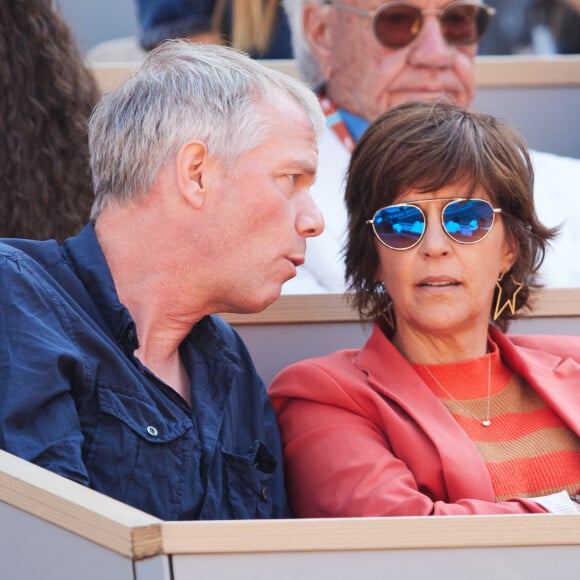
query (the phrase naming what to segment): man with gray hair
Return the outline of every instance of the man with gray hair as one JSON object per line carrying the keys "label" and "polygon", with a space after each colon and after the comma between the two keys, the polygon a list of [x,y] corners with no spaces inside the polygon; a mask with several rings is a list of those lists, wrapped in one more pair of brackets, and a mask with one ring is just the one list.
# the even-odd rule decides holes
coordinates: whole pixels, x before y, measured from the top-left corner
{"label": "man with gray hair", "polygon": [[[344,292],[345,286],[342,252],[346,231],[346,212],[343,200],[344,180],[353,147],[370,123],[393,106],[410,101],[431,101],[446,100],[468,108],[476,95],[473,65],[478,45],[495,10],[480,0],[410,0],[406,2],[382,2],[378,0],[284,0],[292,35],[293,49],[298,69],[302,77],[317,93],[327,118],[327,128],[321,140],[317,182],[311,192],[324,215],[326,226],[323,235],[309,242],[306,264],[297,277],[284,286],[284,293]],[[535,200],[539,216],[547,226],[563,226],[541,269],[542,281],[549,286],[580,286],[580,262],[575,258],[580,242],[580,231],[575,225],[580,219],[577,184],[580,179],[580,160],[532,151],[535,174]]]}
{"label": "man with gray hair", "polygon": [[233,49],[178,40],[160,45],[127,83],[103,97],[90,119],[89,136],[95,195],[91,224],[59,246],[55,241],[5,240],[0,241],[0,448],[164,519],[226,519],[284,517],[288,515],[277,426],[266,391],[239,336],[215,312],[257,313],[273,302],[304,259],[306,239],[323,231],[323,218],[308,192],[317,168],[317,137],[325,122],[314,94],[298,82],[268,69]]}

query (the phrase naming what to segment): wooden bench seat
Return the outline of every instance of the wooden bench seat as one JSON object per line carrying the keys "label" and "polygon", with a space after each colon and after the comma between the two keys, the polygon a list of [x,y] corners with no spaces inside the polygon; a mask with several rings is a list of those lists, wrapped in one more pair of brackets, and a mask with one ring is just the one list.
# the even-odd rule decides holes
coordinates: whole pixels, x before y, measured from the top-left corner
{"label": "wooden bench seat", "polygon": [[0,545],[1,577],[12,580],[104,580],[182,580],[194,578],[202,580],[292,580],[351,580],[362,574],[368,579],[422,580],[426,578],[444,578],[448,580],[502,580],[509,578],[577,580],[580,557],[580,515],[550,515],[366,518],[251,521],[164,522],[6,453],[0,450]]}

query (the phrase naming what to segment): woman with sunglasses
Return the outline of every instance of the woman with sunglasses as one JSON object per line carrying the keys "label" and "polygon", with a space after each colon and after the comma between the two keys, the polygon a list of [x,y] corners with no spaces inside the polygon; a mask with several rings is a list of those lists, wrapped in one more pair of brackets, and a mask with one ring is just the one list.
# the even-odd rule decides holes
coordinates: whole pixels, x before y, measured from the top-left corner
{"label": "woman with sunglasses", "polygon": [[[327,127],[320,141],[317,179],[311,191],[325,218],[326,226],[322,235],[309,241],[308,258],[294,279],[284,286],[284,293],[344,292],[345,288],[344,265],[340,251],[347,234],[347,217],[343,202],[345,177],[352,149],[370,123],[393,106],[412,101],[437,101],[444,99],[465,107],[473,105],[476,94],[474,59],[480,44],[500,12],[480,0],[284,0],[292,33],[293,49],[299,74],[317,92],[327,119]],[[580,287],[580,262],[576,260],[575,249],[580,243],[580,231],[572,225],[580,221],[580,204],[576,203],[578,188],[573,185],[580,180],[580,160],[538,151],[530,151],[536,173],[535,194],[537,211],[543,222],[551,226],[562,224],[560,236],[546,256],[541,272],[545,285],[552,287]]]}
{"label": "woman with sunglasses", "polygon": [[363,320],[375,322],[372,335],[362,349],[344,351],[291,365],[276,377],[270,390],[282,432],[288,489],[297,517],[447,515],[545,512],[576,513],[578,505],[573,498],[580,487],[580,337],[505,335],[511,320],[531,302],[547,243],[555,233],[538,222],[533,203],[533,171],[524,141],[510,128],[490,116],[467,111],[450,104],[413,103],[396,107],[374,121],[353,151],[346,191],[349,231],[345,251],[346,271],[351,297]]}

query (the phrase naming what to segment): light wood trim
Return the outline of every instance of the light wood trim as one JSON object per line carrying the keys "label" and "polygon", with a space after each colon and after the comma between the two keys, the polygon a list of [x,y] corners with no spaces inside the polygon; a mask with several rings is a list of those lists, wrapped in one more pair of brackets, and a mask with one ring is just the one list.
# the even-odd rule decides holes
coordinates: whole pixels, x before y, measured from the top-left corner
{"label": "light wood trim", "polygon": [[258,553],[291,553],[321,551],[350,551],[500,547],[580,545],[580,515],[539,515],[452,517],[357,518],[186,522],[164,522],[0,450],[0,501],[61,527],[124,556],[137,560],[158,555]]}
{"label": "light wood trim", "polygon": [[[535,56],[521,55],[508,55],[504,56],[479,56],[475,58],[474,75],[476,84],[479,88],[506,87],[523,87],[580,86],[580,55]],[[267,60],[268,66],[292,76],[299,77],[294,60]]]}
{"label": "light wood trim", "polygon": [[[511,56],[476,57],[474,72],[477,86],[481,88],[506,87],[539,87],[580,86],[580,55],[563,55],[542,57],[536,56]],[[139,66],[138,62],[107,63],[90,65],[102,90],[108,91],[114,88],[129,77]],[[294,60],[278,59],[261,61],[271,67],[294,77],[298,76]]]}
{"label": "light wood trim", "polygon": [[159,526],[161,520],[42,468],[6,452],[0,449],[0,501],[40,518],[124,556],[136,559],[157,555],[161,551]]}
{"label": "light wood trim", "polygon": [[512,516],[465,516],[369,518],[352,518],[253,521],[165,522],[161,528],[164,554],[208,554],[278,552],[351,551],[411,549],[441,549],[530,546],[580,545],[580,515],[533,514]]}
{"label": "light wood trim", "polygon": [[333,322],[354,322],[360,319],[355,310],[351,308],[343,294],[315,294],[311,295],[283,295],[274,303],[262,312],[253,314],[238,314],[226,313],[219,315],[225,320],[234,325],[281,324],[291,324]]}
{"label": "light wood trim", "polygon": [[533,304],[533,308],[523,316],[526,318],[566,317],[573,317],[580,316],[580,288],[548,288],[538,291]]}
{"label": "light wood trim", "polygon": [[[235,314],[227,313],[221,315],[225,320],[235,325],[284,324],[321,323],[354,322],[359,320],[358,314],[348,303],[344,295],[340,294],[315,294],[311,295],[283,295],[273,304],[262,312],[254,314]],[[522,318],[569,317],[580,316],[580,288],[555,288],[553,289],[544,289],[538,292],[534,305],[534,311],[523,313]]]}
{"label": "light wood trim", "polygon": [[580,86],[580,55],[536,56],[527,56],[511,55],[509,56],[484,56],[476,57],[474,71],[476,86],[480,88],[536,87],[541,88],[568,86]]}
{"label": "light wood trim", "polygon": [[91,64],[88,66],[92,71],[97,81],[97,83],[103,92],[107,92],[114,89],[130,77],[132,73],[138,69],[140,63],[134,62],[128,62],[126,63],[121,62],[117,63]]}

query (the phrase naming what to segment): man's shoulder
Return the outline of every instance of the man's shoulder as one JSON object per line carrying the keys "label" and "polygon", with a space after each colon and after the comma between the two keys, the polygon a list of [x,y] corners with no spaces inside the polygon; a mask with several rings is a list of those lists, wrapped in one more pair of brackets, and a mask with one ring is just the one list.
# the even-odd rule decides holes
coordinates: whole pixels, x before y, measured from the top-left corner
{"label": "man's shoulder", "polygon": [[2,258],[0,265],[0,270],[5,271],[6,269],[17,268],[23,275],[27,272],[35,271],[44,272],[53,265],[62,261],[62,257],[61,248],[55,240],[40,241],[24,239],[10,238],[0,239],[0,255]]}
{"label": "man's shoulder", "polygon": [[580,159],[574,157],[543,151],[539,151],[534,149],[530,149],[530,154],[532,161],[541,164],[570,165],[568,166],[576,168],[580,166]]}
{"label": "man's shoulder", "polygon": [[559,186],[567,186],[572,190],[576,185],[580,177],[580,159],[555,154],[546,152],[531,150],[530,154],[536,178],[536,187],[551,186],[555,184]]}
{"label": "man's shoulder", "polygon": [[580,268],[576,259],[578,246],[580,242],[580,232],[577,226],[580,216],[580,203],[578,203],[580,176],[580,159],[571,158],[543,152],[530,151],[535,174],[534,191],[534,201],[537,214],[541,222],[548,227],[559,227],[559,233],[550,243],[546,256],[541,268],[542,283],[549,287],[574,287],[580,284]]}
{"label": "man's shoulder", "polygon": [[81,309],[85,314],[89,311],[90,301],[86,298],[87,290],[68,260],[65,249],[54,240],[38,241],[19,239],[0,239],[0,283],[4,290],[4,300],[11,304],[15,301],[26,304],[36,303],[39,308],[40,304],[52,308],[56,307],[60,310]]}
{"label": "man's shoulder", "polygon": [[[579,208],[578,199],[580,176],[580,159],[532,150],[530,153],[533,166],[535,179],[534,186],[534,195],[538,213],[542,220],[543,216],[547,216],[548,225],[552,225],[549,219],[554,212],[559,212],[559,217],[568,217],[571,211],[575,212]],[[569,206],[564,206],[567,202],[571,202]]]}
{"label": "man's shoulder", "polygon": [[37,254],[43,254],[60,251],[60,247],[56,240],[37,240],[21,238],[0,238],[0,247],[3,252],[11,252],[34,256]]}

